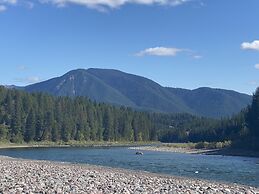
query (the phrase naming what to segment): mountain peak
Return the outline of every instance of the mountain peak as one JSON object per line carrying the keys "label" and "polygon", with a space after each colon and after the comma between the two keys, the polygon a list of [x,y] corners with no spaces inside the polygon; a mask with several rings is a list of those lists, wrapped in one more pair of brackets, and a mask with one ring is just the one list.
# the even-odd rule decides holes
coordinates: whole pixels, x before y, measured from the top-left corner
{"label": "mountain peak", "polygon": [[153,81],[144,77],[126,73],[115,69],[106,69],[91,68],[87,69],[77,69],[70,71],[63,76],[51,79],[46,81],[24,87],[25,90],[31,92],[39,91],[48,93],[59,96],[85,96],[96,101],[132,107],[140,109],[160,112],[179,113],[183,112],[210,117],[218,117],[228,116],[238,112],[249,104],[251,100],[251,96],[245,94],[241,94],[234,91],[229,90],[215,89],[207,87],[202,87],[194,90],[190,90],[178,88],[172,88],[164,87]]}

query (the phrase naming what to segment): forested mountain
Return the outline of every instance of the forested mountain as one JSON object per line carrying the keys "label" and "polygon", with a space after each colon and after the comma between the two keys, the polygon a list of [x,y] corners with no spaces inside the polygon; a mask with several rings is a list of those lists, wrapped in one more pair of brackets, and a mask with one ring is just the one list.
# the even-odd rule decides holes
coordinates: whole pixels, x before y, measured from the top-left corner
{"label": "forested mountain", "polygon": [[248,148],[252,148],[255,149],[259,151],[259,89],[258,87],[254,95],[253,96],[252,104],[248,107],[247,112],[245,115],[245,127],[243,131],[245,138],[244,136],[244,140],[240,140],[242,143],[245,139],[246,143],[245,144]]}
{"label": "forested mountain", "polygon": [[122,107],[116,107],[109,105],[101,104],[92,102],[84,97],[77,97],[73,98],[65,97],[55,97],[40,93],[32,94],[17,90],[0,87],[0,140],[13,142],[48,141],[64,141],[75,140],[79,141],[83,140],[102,141],[134,141],[151,140],[156,139],[155,127],[152,122],[151,115],[139,112],[135,112],[130,109]]}
{"label": "forested mountain", "polygon": [[[28,93],[23,91],[12,89],[8,89],[4,87],[0,87],[0,141],[20,142],[41,141],[67,141],[71,140],[84,141],[147,141],[161,139],[165,130],[177,129],[178,133],[186,128],[196,130],[202,129],[203,131],[209,123],[213,124],[217,120],[196,117],[186,114],[168,114],[140,112],[134,111],[130,108],[120,107],[99,103],[93,102],[84,97],[77,97],[73,98],[65,97],[56,97],[41,93]],[[186,139],[179,139],[180,142]]]}
{"label": "forested mountain", "polygon": [[196,128],[192,123],[191,127],[184,125],[186,127],[179,129],[173,127],[170,129],[163,130],[163,135],[160,134],[160,140],[167,142],[201,142],[206,141],[210,142],[225,141],[231,140],[233,147],[259,151],[259,87],[253,96],[252,104],[247,107],[238,114],[229,118],[225,118],[220,120],[210,120],[206,119],[202,121],[197,123]]}
{"label": "forested mountain", "polygon": [[225,141],[231,140],[235,146],[258,150],[259,146],[259,88],[254,95],[252,104],[235,116],[218,120],[201,117],[193,116],[189,114],[171,114],[144,112],[139,112],[129,108],[115,106],[93,102],[85,97],[76,97],[72,98],[66,97],[56,97],[41,93],[29,93],[19,90],[0,87],[0,141],[20,142],[41,141],[68,141],[72,140],[81,141],[144,141],[159,140],[165,142],[197,142],[206,141],[210,142]]}
{"label": "forested mountain", "polygon": [[135,108],[139,110],[148,110],[157,112],[174,113],[187,113],[214,118],[218,118],[231,115],[237,113],[251,102],[251,96],[233,91],[227,90],[207,88],[201,88],[194,90],[190,90],[174,88],[163,87],[157,83],[149,79],[115,70],[105,69],[80,69],[71,71],[60,77],[54,78],[46,81],[24,87],[24,90],[30,92],[45,92],[57,96],[68,96],[72,97],[79,96],[85,96],[98,102],[103,102],[107,103],[127,106]]}
{"label": "forested mountain", "polygon": [[218,89],[214,89],[206,87],[196,89],[192,90],[181,89],[177,88],[168,88],[169,91],[183,100],[187,106],[196,111],[200,115],[218,118],[226,116],[232,116],[233,114],[237,114],[241,110],[251,103],[251,97],[245,94],[240,93],[229,90]]}
{"label": "forested mountain", "polygon": [[100,102],[104,102],[111,103],[128,106],[134,106],[134,103],[132,102],[118,91],[105,83],[103,81],[89,73],[88,71],[79,69],[78,70],[71,71],[64,75],[60,77],[51,79],[47,81],[42,82],[25,87],[25,90],[31,92],[45,92],[57,96],[67,96],[71,97],[80,96],[84,96],[96,101]]}

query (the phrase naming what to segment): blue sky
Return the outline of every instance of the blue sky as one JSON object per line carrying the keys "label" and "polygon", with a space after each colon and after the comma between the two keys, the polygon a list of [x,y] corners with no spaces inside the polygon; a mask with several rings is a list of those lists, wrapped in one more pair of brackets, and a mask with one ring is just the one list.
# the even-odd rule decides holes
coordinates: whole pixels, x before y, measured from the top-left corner
{"label": "blue sky", "polygon": [[0,65],[1,69],[0,84],[26,85],[61,75],[72,69],[93,67],[117,69],[150,78],[164,86],[188,88],[192,89],[205,86],[209,87],[230,89],[245,93],[252,94],[259,83],[259,0],[94,0],[0,0]]}

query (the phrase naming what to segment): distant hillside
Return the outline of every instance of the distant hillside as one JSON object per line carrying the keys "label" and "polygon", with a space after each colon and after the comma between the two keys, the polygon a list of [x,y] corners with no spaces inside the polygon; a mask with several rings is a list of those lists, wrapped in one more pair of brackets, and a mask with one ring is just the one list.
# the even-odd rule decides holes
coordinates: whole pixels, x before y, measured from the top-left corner
{"label": "distant hillside", "polygon": [[237,113],[251,102],[251,96],[233,91],[227,90],[207,88],[200,88],[193,90],[163,87],[157,83],[149,79],[115,70],[105,69],[79,69],[71,71],[60,77],[55,78],[35,84],[27,86],[23,89],[29,92],[38,92],[36,91],[46,92],[58,96],[68,96],[72,97],[77,96],[86,96],[95,101],[128,106],[140,109],[161,112],[179,113],[184,112],[204,116],[217,118],[231,115]]}
{"label": "distant hillside", "polygon": [[127,97],[123,95],[118,91],[105,83],[97,77],[87,72],[89,71],[78,69],[80,70],[75,70],[71,71],[64,75],[60,77],[55,78],[42,82],[25,87],[25,91],[33,92],[37,91],[49,93],[56,96],[71,96],[69,97],[78,96],[86,96],[94,100],[101,102],[105,102],[115,104],[122,104],[126,106],[134,106],[134,103],[130,101]]}
{"label": "distant hillside", "polygon": [[219,118],[223,116],[229,116],[233,114],[238,112],[249,104],[251,103],[251,96],[233,91],[229,90],[218,89],[214,89],[206,87],[202,87],[194,90],[190,90],[174,88],[167,88],[170,92],[183,100],[187,106],[193,110],[200,115],[206,116],[207,115],[211,117]]}

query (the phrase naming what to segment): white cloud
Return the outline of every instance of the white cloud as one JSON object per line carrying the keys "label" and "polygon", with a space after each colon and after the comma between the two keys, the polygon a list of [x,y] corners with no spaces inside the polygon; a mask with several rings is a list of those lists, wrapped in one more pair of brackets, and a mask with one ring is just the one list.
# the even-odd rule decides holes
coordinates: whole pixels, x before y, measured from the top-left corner
{"label": "white cloud", "polygon": [[34,3],[29,1],[25,1],[24,4],[28,9],[33,9],[34,7]]}
{"label": "white cloud", "polygon": [[0,0],[0,13],[6,11],[9,4],[10,5],[15,5],[17,2],[17,0]]}
{"label": "white cloud", "polygon": [[241,48],[245,50],[255,50],[259,51],[259,40],[255,40],[252,42],[244,42],[241,44]]}
{"label": "white cloud", "polygon": [[259,70],[259,64],[256,64],[254,67]]}
{"label": "white cloud", "polygon": [[204,57],[200,55],[199,55],[194,55],[193,58],[196,59],[200,59]]}
{"label": "white cloud", "polygon": [[[50,3],[55,5],[59,7],[63,7],[68,5],[71,4],[79,5],[89,7],[87,8],[92,8],[96,9],[100,11],[107,11],[108,9],[112,9],[120,7],[126,4],[131,4],[150,5],[154,5],[173,6],[177,6],[194,0],[38,0],[34,2],[46,3]],[[0,11],[4,11],[6,10],[8,5],[14,5],[18,4],[25,5],[30,9],[34,7],[33,1],[27,0],[0,0]]]}
{"label": "white cloud", "polygon": [[164,5],[175,6],[183,4],[193,0],[39,0],[40,2],[45,3],[52,3],[58,6],[64,6],[68,4],[74,4],[86,6],[90,8],[98,8],[96,9],[103,8],[117,8],[123,5],[128,4],[133,4],[152,5],[154,4],[159,5]]}
{"label": "white cloud", "polygon": [[16,4],[17,2],[17,0],[0,0],[0,4]]}
{"label": "white cloud", "polygon": [[2,5],[0,5],[0,13],[5,11],[7,9],[6,6]]}
{"label": "white cloud", "polygon": [[183,49],[166,47],[154,47],[152,48],[148,48],[137,53],[136,56],[143,56],[147,55],[154,56],[175,56],[179,53],[187,50]]}
{"label": "white cloud", "polygon": [[43,79],[38,78],[40,77],[34,76],[30,76],[32,77],[20,78],[15,78],[15,81],[18,82],[27,84],[31,84],[36,83],[41,81]]}

